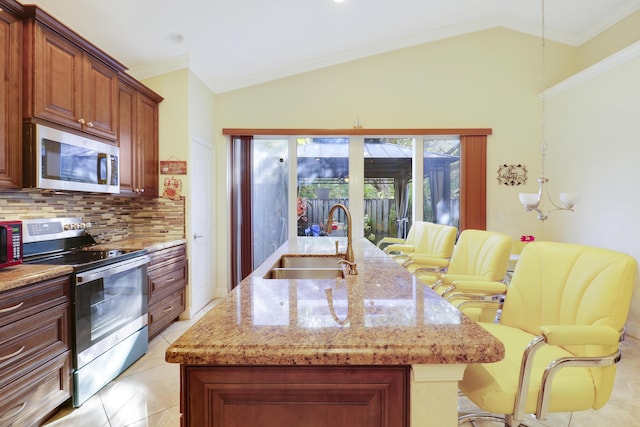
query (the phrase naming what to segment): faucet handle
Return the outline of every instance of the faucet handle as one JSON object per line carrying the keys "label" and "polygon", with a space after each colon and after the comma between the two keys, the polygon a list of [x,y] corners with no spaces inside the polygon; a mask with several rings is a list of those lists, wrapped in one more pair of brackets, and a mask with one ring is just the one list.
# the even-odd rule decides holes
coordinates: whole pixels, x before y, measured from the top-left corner
{"label": "faucet handle", "polygon": [[357,265],[355,262],[351,262],[347,260],[342,260],[338,261],[338,264],[344,264],[348,266],[348,274],[351,275],[357,275],[358,273],[357,269]]}

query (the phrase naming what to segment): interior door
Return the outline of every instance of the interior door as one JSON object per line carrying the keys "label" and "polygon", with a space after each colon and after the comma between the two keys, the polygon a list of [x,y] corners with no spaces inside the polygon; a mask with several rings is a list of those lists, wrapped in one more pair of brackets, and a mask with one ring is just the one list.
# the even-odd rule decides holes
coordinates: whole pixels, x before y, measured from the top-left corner
{"label": "interior door", "polygon": [[191,243],[190,260],[190,281],[191,293],[190,306],[192,315],[198,311],[213,299],[215,287],[213,281],[214,273],[216,264],[213,243],[215,238],[214,233],[215,215],[213,209],[214,190],[212,183],[212,165],[215,164],[212,145],[192,138],[191,151],[191,161],[192,179],[190,183],[191,206],[190,213],[191,234],[189,239]]}

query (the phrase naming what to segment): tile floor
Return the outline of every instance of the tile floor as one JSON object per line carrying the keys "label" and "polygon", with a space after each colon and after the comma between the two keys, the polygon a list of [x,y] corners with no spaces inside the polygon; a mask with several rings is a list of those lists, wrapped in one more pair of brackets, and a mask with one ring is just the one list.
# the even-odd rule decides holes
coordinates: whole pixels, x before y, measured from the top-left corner
{"label": "tile floor", "polygon": [[[179,397],[179,365],[165,363],[164,354],[167,347],[206,312],[215,306],[216,301],[207,306],[192,319],[176,322],[150,342],[148,353],[78,409],[64,408],[44,425],[51,427],[180,427]],[[546,422],[542,423],[531,420],[526,423],[532,427],[604,427],[637,425],[637,421],[640,417],[640,407],[637,403],[640,396],[640,341],[628,336],[622,344],[622,359],[617,368],[617,374],[613,394],[606,406],[598,411],[593,410],[570,414],[552,414]],[[470,410],[473,406],[466,399],[460,398],[460,410]],[[498,427],[502,424],[490,422],[477,423],[477,427]]]}

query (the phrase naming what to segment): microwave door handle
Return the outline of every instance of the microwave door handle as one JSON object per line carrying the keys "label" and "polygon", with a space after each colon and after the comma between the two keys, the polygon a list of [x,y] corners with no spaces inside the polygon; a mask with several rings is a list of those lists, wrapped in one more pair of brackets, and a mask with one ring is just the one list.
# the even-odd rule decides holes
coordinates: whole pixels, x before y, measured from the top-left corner
{"label": "microwave door handle", "polygon": [[98,184],[107,184],[108,178],[108,172],[107,167],[108,169],[107,154],[105,153],[98,153],[97,164],[97,172]]}
{"label": "microwave door handle", "polygon": [[[0,253],[0,262],[8,262],[12,260],[13,254],[13,230],[11,226],[5,225],[0,225],[0,229],[4,229],[6,236],[6,244],[7,250],[5,254]],[[1,258],[4,256],[6,258]]]}

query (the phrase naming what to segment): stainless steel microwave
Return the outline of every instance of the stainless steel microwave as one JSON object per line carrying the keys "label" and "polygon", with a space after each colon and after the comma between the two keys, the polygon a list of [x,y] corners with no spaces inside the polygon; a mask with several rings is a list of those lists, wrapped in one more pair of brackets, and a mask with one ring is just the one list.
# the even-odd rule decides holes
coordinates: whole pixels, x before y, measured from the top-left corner
{"label": "stainless steel microwave", "polygon": [[24,187],[34,187],[43,189],[108,193],[119,193],[119,147],[83,136],[63,131],[38,124],[25,124],[23,130],[24,143],[23,170]]}

